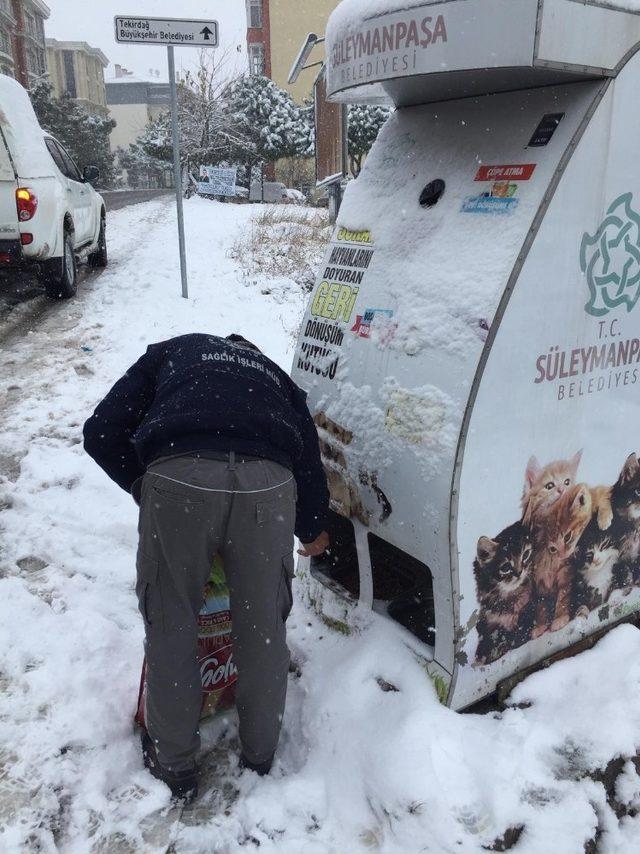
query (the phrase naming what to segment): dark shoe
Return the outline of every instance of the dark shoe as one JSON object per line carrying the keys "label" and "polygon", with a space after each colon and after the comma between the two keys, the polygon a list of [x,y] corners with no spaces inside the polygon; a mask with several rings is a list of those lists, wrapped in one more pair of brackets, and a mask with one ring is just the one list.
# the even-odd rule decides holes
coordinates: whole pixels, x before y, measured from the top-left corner
{"label": "dark shoe", "polygon": [[156,779],[160,780],[168,786],[174,799],[184,805],[189,805],[194,801],[198,793],[197,771],[195,765],[192,770],[182,771],[172,771],[163,767],[158,760],[155,744],[147,732],[143,730],[141,738],[144,765]]}
{"label": "dark shoe", "polygon": [[271,758],[261,763],[255,763],[251,762],[241,753],[239,765],[241,769],[247,769],[255,772],[260,776],[265,776],[269,774],[273,763],[274,756],[272,754]]}

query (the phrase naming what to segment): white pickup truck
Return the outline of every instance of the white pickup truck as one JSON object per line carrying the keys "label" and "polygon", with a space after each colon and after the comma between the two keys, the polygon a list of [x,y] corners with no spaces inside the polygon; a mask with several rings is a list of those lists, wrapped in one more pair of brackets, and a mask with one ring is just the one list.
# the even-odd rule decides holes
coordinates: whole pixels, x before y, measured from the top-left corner
{"label": "white pickup truck", "polygon": [[26,90],[12,78],[0,74],[0,278],[11,278],[19,271],[31,268],[40,275],[48,296],[55,299],[67,298],[75,295],[77,284],[77,261],[86,258],[91,266],[104,267],[107,263],[105,202],[90,184],[100,176],[96,166],[86,166],[82,173],[62,145],[40,127]]}

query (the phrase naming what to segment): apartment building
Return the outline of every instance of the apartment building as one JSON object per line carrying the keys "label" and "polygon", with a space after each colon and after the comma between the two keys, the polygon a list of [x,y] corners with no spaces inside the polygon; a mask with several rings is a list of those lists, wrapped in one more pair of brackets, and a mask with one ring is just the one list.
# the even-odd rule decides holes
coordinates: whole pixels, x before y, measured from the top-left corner
{"label": "apartment building", "polygon": [[[324,35],[329,15],[338,4],[339,0],[245,0],[247,9],[247,42],[250,74],[262,74],[271,78],[282,88],[288,91],[296,101],[300,102],[311,96],[315,75],[312,71],[303,73],[295,84],[289,86],[287,79],[291,67],[307,34],[313,32],[320,36]],[[316,49],[309,62],[318,61],[325,57],[321,46]]]}
{"label": "apartment building", "polygon": [[0,72],[16,78],[26,88],[47,73],[45,36],[44,31],[44,22],[50,15],[50,8],[41,0],[0,0]]}
{"label": "apartment building", "polygon": [[138,138],[149,122],[154,121],[163,113],[170,109],[170,85],[153,78],[160,73],[151,70],[147,80],[137,77],[117,64],[115,67],[116,79],[106,81],[106,97],[109,114],[117,123],[110,136],[111,149],[115,151],[118,147],[127,148]]}
{"label": "apartment building", "polygon": [[55,39],[46,39],[47,61],[50,81],[53,87],[56,97],[61,97],[65,93],[84,107],[91,115],[100,115],[106,117],[108,113],[104,73],[109,61],[102,51],[84,42],[68,41],[59,41]]}

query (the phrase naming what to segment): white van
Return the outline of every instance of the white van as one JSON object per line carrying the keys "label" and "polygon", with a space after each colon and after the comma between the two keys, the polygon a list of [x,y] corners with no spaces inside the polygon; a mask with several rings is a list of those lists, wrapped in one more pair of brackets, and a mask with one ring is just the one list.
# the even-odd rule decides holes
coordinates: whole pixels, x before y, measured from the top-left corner
{"label": "white van", "polygon": [[104,267],[107,263],[105,202],[90,184],[100,176],[96,166],[86,166],[82,173],[62,145],[40,127],[26,90],[12,78],[0,74],[0,274],[6,279],[31,266],[41,275],[48,296],[52,298],[67,298],[75,295],[77,284],[77,258],[87,258],[91,266]]}
{"label": "white van", "polygon": [[262,201],[272,204],[282,203],[288,201],[287,190],[286,186],[281,182],[274,182],[266,181],[262,183],[259,181],[251,181],[249,201],[254,202]]}

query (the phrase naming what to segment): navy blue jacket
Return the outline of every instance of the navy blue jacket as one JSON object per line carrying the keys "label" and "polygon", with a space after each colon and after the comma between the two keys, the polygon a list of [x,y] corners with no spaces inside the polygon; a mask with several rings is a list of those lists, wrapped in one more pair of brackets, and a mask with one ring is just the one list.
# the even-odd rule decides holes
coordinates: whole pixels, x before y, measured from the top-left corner
{"label": "navy blue jacket", "polygon": [[207,451],[244,453],[281,463],[293,472],[298,492],[296,534],[304,543],[314,540],[326,527],[329,496],[320,456],[316,429],[306,405],[306,396],[280,368],[260,352],[225,339],[201,334],[189,334],[149,346],[146,352],[114,386],[84,425],[84,448],[113,480],[127,492],[153,461],[161,457]]}

